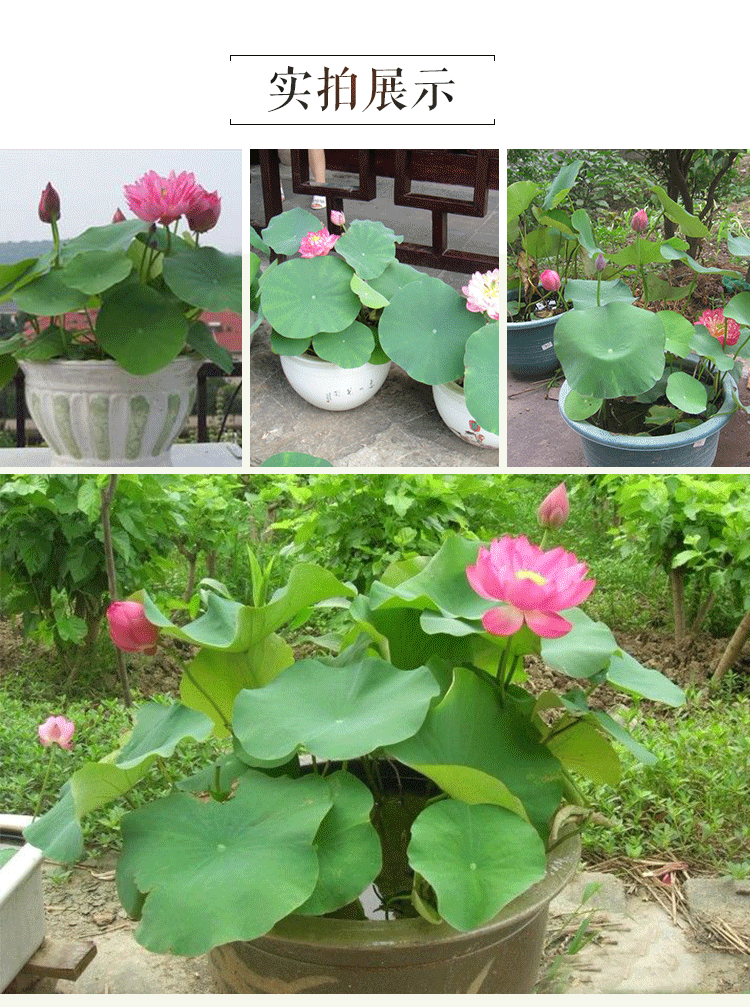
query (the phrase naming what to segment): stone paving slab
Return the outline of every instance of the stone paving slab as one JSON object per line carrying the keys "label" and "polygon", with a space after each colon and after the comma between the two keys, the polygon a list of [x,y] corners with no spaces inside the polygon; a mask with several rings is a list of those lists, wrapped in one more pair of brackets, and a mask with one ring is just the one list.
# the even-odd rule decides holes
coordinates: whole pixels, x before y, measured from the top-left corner
{"label": "stone paving slab", "polygon": [[298,451],[325,458],[337,467],[373,469],[395,467],[407,469],[462,468],[498,468],[499,451],[465,443],[445,426],[435,407],[430,386],[413,381],[401,368],[393,363],[385,383],[373,398],[358,408],[341,412],[331,412],[314,407],[297,395],[285,378],[277,356],[270,348],[270,329],[264,322],[257,330],[250,350],[251,400],[249,437],[251,466],[257,466],[268,457],[281,451]]}

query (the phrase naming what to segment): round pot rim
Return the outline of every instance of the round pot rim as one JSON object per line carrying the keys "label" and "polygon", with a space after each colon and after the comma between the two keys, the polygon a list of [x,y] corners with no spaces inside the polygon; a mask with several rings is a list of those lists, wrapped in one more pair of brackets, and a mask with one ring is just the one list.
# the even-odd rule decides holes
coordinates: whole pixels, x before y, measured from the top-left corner
{"label": "round pot rim", "polygon": [[190,370],[200,366],[206,361],[201,357],[189,355],[177,357],[158,370],[145,374],[134,374],[126,370],[115,360],[110,359],[102,360],[74,360],[59,358],[43,361],[37,361],[21,359],[17,363],[25,373],[31,373],[35,370],[41,371],[54,369],[63,373],[67,371],[73,372],[85,368],[103,371],[121,372],[135,379],[141,378],[146,379],[159,375],[169,370]]}
{"label": "round pot rim", "polygon": [[[507,333],[539,327],[556,323],[558,319],[568,312],[562,312],[546,318],[542,318],[525,321],[507,321]],[[515,296],[515,291],[508,289],[506,300],[509,300]],[[574,309],[570,308],[568,311]]]}
{"label": "round pot rim", "polygon": [[572,832],[560,840],[555,848],[547,854],[547,872],[542,879],[508,903],[496,917],[468,932],[457,931],[447,923],[432,924],[420,917],[400,920],[354,920],[292,915],[280,921],[265,935],[255,940],[282,944],[291,941],[313,948],[350,947],[355,951],[364,947],[392,946],[395,942],[403,950],[439,945],[440,949],[483,935],[490,937],[496,931],[509,929],[520,930],[566,886],[579,861],[581,849],[580,835]]}
{"label": "round pot rim", "polygon": [[346,368],[334,362],[324,360],[318,357],[313,357],[306,354],[279,354],[280,358],[297,361],[300,366],[304,366],[314,369],[330,369],[335,368],[344,371],[353,371],[362,368],[371,367],[375,368],[390,367],[391,359],[381,364],[373,363],[368,360],[363,364],[350,368]]}
{"label": "round pot rim", "polygon": [[730,373],[726,373],[722,382],[724,390],[724,402],[718,412],[703,422],[687,430],[674,433],[651,436],[641,436],[611,433],[586,421],[574,421],[564,413],[564,403],[571,389],[566,379],[560,389],[558,404],[560,414],[565,423],[584,438],[615,447],[642,452],[655,451],[671,447],[685,446],[717,433],[726,425],[733,414],[732,395],[735,384]]}

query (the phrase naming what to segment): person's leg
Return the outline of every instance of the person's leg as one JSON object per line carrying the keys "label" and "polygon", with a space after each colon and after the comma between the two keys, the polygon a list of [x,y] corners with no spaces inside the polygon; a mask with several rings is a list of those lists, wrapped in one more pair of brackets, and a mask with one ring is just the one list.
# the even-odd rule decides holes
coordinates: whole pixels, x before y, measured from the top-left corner
{"label": "person's leg", "polygon": [[[326,185],[325,151],[321,149],[308,149],[310,171],[312,176],[312,180],[315,185]],[[314,195],[310,208],[317,210],[326,208],[326,200],[324,196],[320,195]]]}

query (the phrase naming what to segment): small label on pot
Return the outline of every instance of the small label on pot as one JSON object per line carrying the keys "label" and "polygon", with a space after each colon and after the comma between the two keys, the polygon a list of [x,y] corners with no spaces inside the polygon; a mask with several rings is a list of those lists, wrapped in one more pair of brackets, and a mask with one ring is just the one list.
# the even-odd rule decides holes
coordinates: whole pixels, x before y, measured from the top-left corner
{"label": "small label on pot", "polygon": [[545,351],[553,347],[553,342],[549,342],[541,345],[541,350]]}
{"label": "small label on pot", "polygon": [[706,444],[706,438],[703,438],[692,445],[693,448],[699,448]]}

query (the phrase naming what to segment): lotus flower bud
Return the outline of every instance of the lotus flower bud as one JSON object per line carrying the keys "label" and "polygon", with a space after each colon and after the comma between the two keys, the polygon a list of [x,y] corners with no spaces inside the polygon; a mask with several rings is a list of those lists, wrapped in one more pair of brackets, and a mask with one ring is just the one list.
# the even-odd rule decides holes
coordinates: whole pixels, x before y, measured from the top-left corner
{"label": "lotus flower bud", "polygon": [[558,291],[561,286],[561,280],[559,275],[555,270],[548,269],[543,271],[540,277],[540,284],[547,290],[553,292]]}
{"label": "lotus flower bud", "polygon": [[648,218],[645,209],[636,212],[633,217],[631,223],[632,228],[635,232],[640,233],[644,232],[648,226]]}
{"label": "lotus flower bud", "polygon": [[75,726],[73,722],[62,716],[50,716],[45,722],[38,727],[39,740],[45,748],[55,744],[64,749],[69,750],[71,746],[71,739],[75,730]]}
{"label": "lotus flower bud", "polygon": [[191,230],[198,233],[206,232],[215,226],[218,221],[221,210],[221,201],[217,191],[209,193],[201,187],[192,206],[186,213],[188,224]]}
{"label": "lotus flower bud", "polygon": [[110,636],[117,647],[122,650],[129,652],[144,652],[148,654],[156,654],[159,632],[158,627],[149,622],[145,615],[143,605],[133,601],[114,601],[107,610],[107,615]]}
{"label": "lotus flower bud", "polygon": [[342,211],[332,210],[331,213],[331,223],[337,226],[345,226],[345,216]]}
{"label": "lotus flower bud", "polygon": [[60,218],[60,199],[58,194],[49,181],[42,193],[38,210],[40,220],[45,223],[52,223]]}
{"label": "lotus flower bud", "polygon": [[570,508],[565,483],[561,483],[547,495],[540,505],[537,512],[538,520],[541,526],[551,528],[558,528],[562,526],[569,516]]}
{"label": "lotus flower bud", "polygon": [[112,223],[117,223],[124,222],[126,219],[119,207],[118,207],[112,219]]}
{"label": "lotus flower bud", "polygon": [[606,260],[602,253],[599,253],[596,258],[594,264],[595,268],[597,272],[603,272],[606,267]]}

